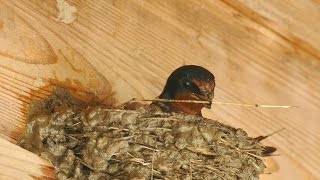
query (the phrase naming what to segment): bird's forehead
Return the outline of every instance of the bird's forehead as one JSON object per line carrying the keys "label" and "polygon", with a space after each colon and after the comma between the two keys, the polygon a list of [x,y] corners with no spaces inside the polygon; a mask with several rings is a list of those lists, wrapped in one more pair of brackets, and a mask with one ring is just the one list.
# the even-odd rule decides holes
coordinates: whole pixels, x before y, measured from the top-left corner
{"label": "bird's forehead", "polygon": [[214,91],[215,85],[215,81],[213,80],[204,80],[192,79],[192,82],[197,85],[201,92],[205,92],[209,93]]}

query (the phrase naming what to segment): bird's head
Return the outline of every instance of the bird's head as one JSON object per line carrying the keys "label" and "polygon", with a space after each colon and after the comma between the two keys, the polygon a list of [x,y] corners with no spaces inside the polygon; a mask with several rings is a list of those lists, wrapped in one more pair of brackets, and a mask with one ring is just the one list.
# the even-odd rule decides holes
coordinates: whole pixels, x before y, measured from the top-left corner
{"label": "bird's head", "polygon": [[[214,75],[206,69],[200,66],[192,65],[187,65],[179,68],[174,71],[168,78],[165,86],[162,92],[159,97],[161,99],[187,100],[202,100],[211,102],[213,97],[214,97],[215,79]],[[184,103],[167,103],[168,111],[183,112],[190,114],[201,114],[201,109],[204,107],[210,107],[212,104],[206,104]]]}

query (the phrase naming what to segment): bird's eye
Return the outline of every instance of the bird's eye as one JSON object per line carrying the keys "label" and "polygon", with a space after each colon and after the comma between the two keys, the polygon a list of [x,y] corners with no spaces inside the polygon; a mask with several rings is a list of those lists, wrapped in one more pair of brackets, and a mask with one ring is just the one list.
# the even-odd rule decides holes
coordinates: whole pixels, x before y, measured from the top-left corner
{"label": "bird's eye", "polygon": [[191,84],[188,80],[186,83],[185,81],[185,84],[188,88]]}

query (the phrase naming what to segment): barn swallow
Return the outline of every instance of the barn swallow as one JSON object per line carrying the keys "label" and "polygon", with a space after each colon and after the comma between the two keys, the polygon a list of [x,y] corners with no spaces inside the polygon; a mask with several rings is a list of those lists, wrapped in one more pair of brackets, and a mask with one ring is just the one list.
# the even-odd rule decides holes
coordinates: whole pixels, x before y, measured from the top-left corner
{"label": "barn swallow", "polygon": [[160,99],[179,100],[190,100],[207,101],[211,104],[188,103],[168,102],[164,103],[156,102],[152,103],[162,108],[161,109],[166,112],[182,112],[193,115],[201,115],[201,109],[204,107],[210,108],[211,106],[212,99],[214,96],[215,80],[215,76],[211,72],[204,68],[200,66],[192,65],[185,65],[175,70],[168,78],[165,86],[162,92],[159,97]]}

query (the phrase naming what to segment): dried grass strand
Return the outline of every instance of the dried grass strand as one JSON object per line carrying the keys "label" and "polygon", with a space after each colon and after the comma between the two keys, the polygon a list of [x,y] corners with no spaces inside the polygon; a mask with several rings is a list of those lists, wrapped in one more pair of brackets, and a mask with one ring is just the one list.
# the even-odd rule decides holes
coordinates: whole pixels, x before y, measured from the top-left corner
{"label": "dried grass strand", "polygon": [[282,131],[286,129],[284,128],[282,128],[278,130],[267,135],[263,136],[259,136],[255,138],[254,139],[260,142],[261,141],[269,137]]}
{"label": "dried grass strand", "polygon": [[247,107],[264,108],[287,108],[285,109],[292,108],[296,108],[296,106],[286,105],[274,105],[256,104],[247,104],[241,103],[225,102],[215,101],[209,102],[211,101],[195,100],[181,100],[163,99],[134,99],[129,102],[143,102],[147,101],[152,102],[165,102],[182,103],[187,103],[204,104],[212,104],[225,105],[240,106]]}

